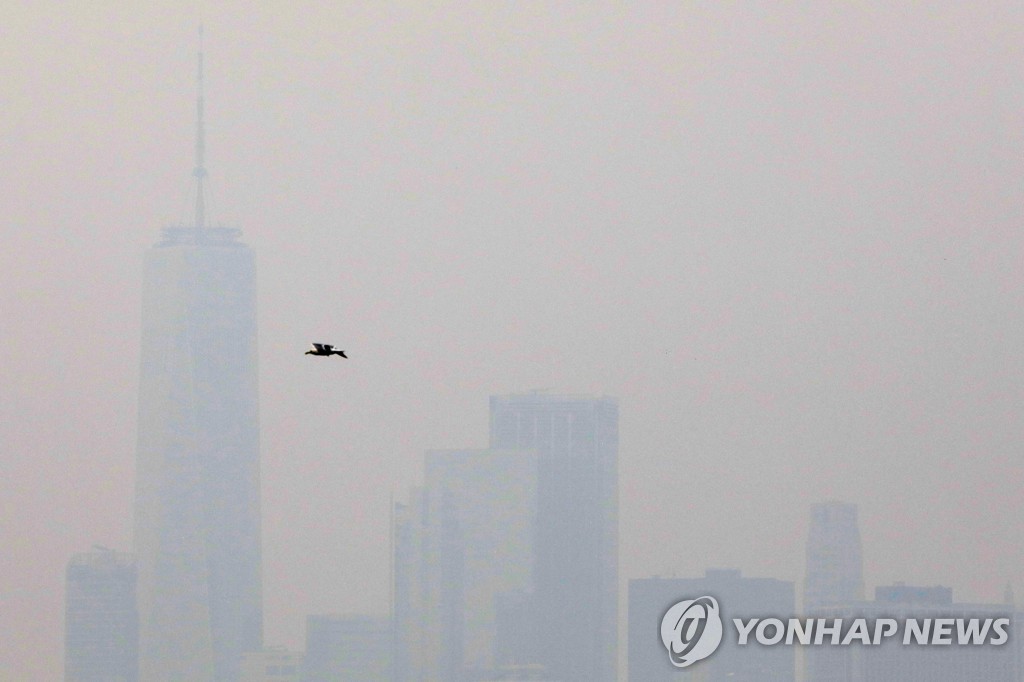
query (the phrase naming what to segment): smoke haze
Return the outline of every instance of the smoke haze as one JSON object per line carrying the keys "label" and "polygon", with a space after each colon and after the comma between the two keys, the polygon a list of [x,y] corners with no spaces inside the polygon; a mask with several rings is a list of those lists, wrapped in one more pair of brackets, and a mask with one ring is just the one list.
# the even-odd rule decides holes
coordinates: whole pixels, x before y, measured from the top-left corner
{"label": "smoke haze", "polygon": [[[489,396],[532,390],[617,396],[619,403],[620,582],[653,574],[701,575],[708,566],[736,566],[748,575],[800,580],[810,503],[835,498],[858,504],[867,586],[897,582],[952,585],[958,601],[998,601],[1007,582],[1024,594],[1023,420],[1024,198],[1024,10],[1018,2],[741,5],[737,4],[374,3],[292,9],[288,3],[219,3],[199,11],[169,2],[79,7],[43,2],[6,9],[0,52],[3,234],[0,256],[0,510],[0,672],[8,679],[58,679],[61,670],[64,568],[70,555],[93,544],[131,548],[143,252],[158,240],[160,227],[190,219],[196,25],[205,23],[208,219],[241,228],[258,264],[265,640],[301,648],[306,614],[387,610],[389,497],[422,480],[424,450],[487,447]],[[305,358],[310,341],[335,343],[351,360]]]}

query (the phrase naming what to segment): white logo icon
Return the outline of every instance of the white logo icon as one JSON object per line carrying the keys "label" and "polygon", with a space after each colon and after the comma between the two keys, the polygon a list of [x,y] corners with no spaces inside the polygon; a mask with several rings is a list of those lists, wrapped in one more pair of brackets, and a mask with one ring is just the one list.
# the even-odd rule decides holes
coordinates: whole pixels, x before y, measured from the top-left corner
{"label": "white logo icon", "polygon": [[720,645],[723,633],[723,627],[718,604],[713,597],[706,596],[696,599],[681,601],[670,607],[663,617],[661,625],[661,639],[668,652],[671,662],[675,667],[684,668],[711,655]]}

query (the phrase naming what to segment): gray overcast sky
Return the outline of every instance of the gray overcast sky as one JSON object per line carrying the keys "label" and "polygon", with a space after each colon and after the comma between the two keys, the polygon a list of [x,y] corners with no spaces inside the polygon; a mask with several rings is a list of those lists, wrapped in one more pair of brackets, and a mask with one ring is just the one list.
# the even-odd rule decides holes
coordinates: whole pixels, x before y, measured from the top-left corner
{"label": "gray overcast sky", "polygon": [[[698,574],[707,566],[740,566],[747,574],[800,580],[809,503],[835,497],[860,504],[867,581],[952,584],[961,600],[997,600],[1008,582],[1024,595],[1024,418],[1024,267],[1024,7],[1019,3],[319,3],[296,12],[289,3],[219,3],[199,11],[180,2],[35,4],[5,7],[0,28],[2,249],[0,257],[0,674],[9,679],[57,679],[62,666],[63,572],[68,556],[95,543],[130,548],[142,258],[163,225],[189,219],[197,23],[206,23],[208,142],[212,218],[242,228],[259,265],[266,640],[301,648],[307,612],[386,610],[388,498],[420,480],[423,449],[486,445],[488,395],[532,389],[615,395],[621,402],[621,575]],[[347,348],[351,361],[315,362],[301,354],[313,339]]]}

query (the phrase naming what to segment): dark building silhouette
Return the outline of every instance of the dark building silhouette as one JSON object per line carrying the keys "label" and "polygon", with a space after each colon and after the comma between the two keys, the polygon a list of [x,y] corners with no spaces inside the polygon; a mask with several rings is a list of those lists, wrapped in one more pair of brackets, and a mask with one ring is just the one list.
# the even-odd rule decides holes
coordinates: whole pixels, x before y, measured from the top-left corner
{"label": "dark building silhouette", "polygon": [[92,552],[75,555],[68,564],[66,574],[65,653],[65,682],[138,682],[138,621],[136,605],[136,568],[131,556],[104,549],[98,549]]}
{"label": "dark building silhouette", "polygon": [[538,457],[537,524],[534,582],[534,608],[539,661],[548,679],[564,682],[615,682],[617,674],[618,556],[618,407],[616,399],[558,396],[536,393],[492,397],[490,403],[490,448],[534,450]]}
{"label": "dark building silhouette", "polygon": [[[795,609],[795,588],[793,582],[764,578],[744,578],[738,570],[708,570],[703,578],[653,578],[630,580],[629,585],[628,628],[628,682],[666,682],[674,680],[699,680],[703,682],[793,682],[795,678],[795,650],[791,647],[736,646],[731,619],[771,616],[789,618]],[[670,662],[668,653],[661,639],[660,629],[662,618],[671,606],[686,599],[695,599],[703,596],[712,596],[718,601],[725,630],[721,645],[713,655],[686,668],[676,668]]]}
{"label": "dark building silhouette", "polygon": [[140,628],[140,671],[144,682],[237,682],[243,653],[262,650],[261,553],[255,266],[252,251],[239,241],[238,230],[206,226],[203,200],[202,57],[201,53],[196,160],[197,198],[194,224],[164,229],[162,240],[146,253],[143,297],[135,520]]}

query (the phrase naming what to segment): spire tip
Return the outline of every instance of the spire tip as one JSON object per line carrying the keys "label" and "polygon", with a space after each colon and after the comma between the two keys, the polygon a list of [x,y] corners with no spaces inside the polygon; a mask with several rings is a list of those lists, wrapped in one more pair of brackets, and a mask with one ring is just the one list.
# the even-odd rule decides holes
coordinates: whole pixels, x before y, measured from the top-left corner
{"label": "spire tip", "polygon": [[205,227],[205,202],[203,180],[206,175],[205,162],[204,98],[203,77],[203,27],[200,23],[199,30],[199,43],[197,77],[197,98],[196,107],[197,111],[196,132],[195,165],[193,172],[197,184],[196,197],[195,226],[199,230]]}

